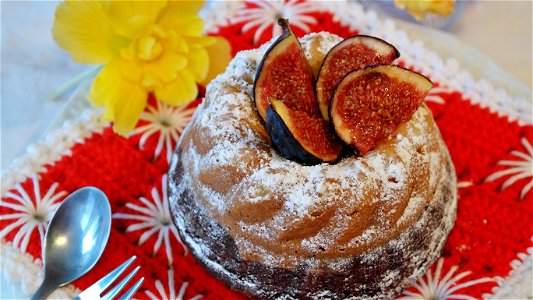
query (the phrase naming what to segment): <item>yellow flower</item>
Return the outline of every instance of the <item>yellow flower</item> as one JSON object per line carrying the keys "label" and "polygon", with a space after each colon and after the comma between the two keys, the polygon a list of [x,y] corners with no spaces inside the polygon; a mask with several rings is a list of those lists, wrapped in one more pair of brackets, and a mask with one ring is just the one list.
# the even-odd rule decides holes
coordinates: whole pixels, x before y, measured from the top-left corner
{"label": "yellow flower", "polygon": [[455,4],[455,0],[395,0],[394,2],[396,6],[400,8],[405,10],[413,16],[418,20],[422,20],[427,13],[431,13],[442,16],[447,16],[454,12]]}
{"label": "yellow flower", "polygon": [[53,37],[59,46],[71,54],[74,61],[87,64],[104,64],[103,68],[94,81],[88,97],[95,106],[105,106],[104,119],[114,122],[114,131],[125,136],[133,129],[146,105],[148,94],[153,93],[158,99],[171,105],[179,105],[187,103],[195,99],[198,92],[197,83],[205,83],[224,70],[230,58],[230,45],[223,38],[206,36],[203,32],[204,22],[197,14],[204,1],[86,1],[68,0],[58,5],[52,30]]}

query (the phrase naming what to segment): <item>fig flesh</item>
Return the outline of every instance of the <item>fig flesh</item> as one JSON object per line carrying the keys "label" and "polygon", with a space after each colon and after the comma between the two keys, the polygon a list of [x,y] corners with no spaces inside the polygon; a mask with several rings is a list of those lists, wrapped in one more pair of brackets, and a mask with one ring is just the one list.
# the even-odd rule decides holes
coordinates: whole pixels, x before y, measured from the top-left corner
{"label": "fig flesh", "polygon": [[323,162],[327,162],[331,163],[336,161],[340,158],[342,150],[342,146],[335,136],[334,132],[329,123],[318,116],[314,117],[304,112],[293,110],[279,100],[272,99],[269,107],[266,113],[266,128],[274,147],[286,158],[307,165],[314,165]]}
{"label": "fig flesh", "polygon": [[346,39],[339,43],[331,49],[325,57],[319,72],[316,87],[316,95],[319,105],[320,113],[324,119],[329,120],[328,107],[335,87],[340,80],[348,73],[355,70],[361,69],[367,66],[381,64],[390,64],[400,55],[397,49],[392,45],[378,38],[364,35],[358,35]]}
{"label": "fig flesh", "polygon": [[283,33],[266,52],[258,68],[254,82],[253,91],[254,103],[259,114],[265,119],[270,99],[276,99],[281,101],[291,109],[296,111],[305,112],[311,116],[318,116],[319,114],[314,91],[314,80],[312,71],[298,40],[291,30],[287,20],[280,18],[278,22],[283,28]]}
{"label": "fig flesh", "polygon": [[423,102],[425,97],[433,85],[429,79],[418,73],[393,65],[378,65],[351,72],[343,78],[336,88],[329,109],[329,113],[337,135],[346,143],[355,148],[361,156],[373,149],[402,123],[409,120]]}

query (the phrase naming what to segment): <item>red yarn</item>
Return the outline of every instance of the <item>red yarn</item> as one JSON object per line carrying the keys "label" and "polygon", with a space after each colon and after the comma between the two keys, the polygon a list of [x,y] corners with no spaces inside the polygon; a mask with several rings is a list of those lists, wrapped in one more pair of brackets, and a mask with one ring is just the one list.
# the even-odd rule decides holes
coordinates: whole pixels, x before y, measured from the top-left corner
{"label": "red yarn", "polygon": [[[244,23],[231,24],[219,27],[217,35],[225,37],[229,41],[232,46],[232,53],[233,57],[238,51],[253,49],[267,42],[272,39],[272,26],[269,26],[258,41],[254,44],[254,36],[255,30],[259,25],[252,29],[247,31],[242,30]],[[349,26],[344,25],[337,21],[331,13],[322,11],[308,13],[318,21],[314,24],[308,24],[311,31],[307,32],[296,26],[290,26],[296,36],[300,37],[310,32],[317,32],[324,31],[336,34],[342,37],[347,37],[358,34],[358,30],[351,30]],[[252,2],[245,2],[246,7],[257,7],[257,5]]]}
{"label": "red yarn", "polygon": [[[471,280],[487,277],[506,277],[511,270],[510,262],[532,245],[533,203],[533,189],[520,198],[523,187],[531,181],[531,176],[518,180],[504,189],[502,187],[512,174],[487,181],[488,177],[509,167],[498,162],[505,160],[520,160],[515,151],[527,153],[528,149],[523,143],[533,143],[533,131],[531,126],[522,126],[475,104],[456,91],[438,92],[441,101],[427,103],[432,111],[454,162],[460,186],[456,224],[449,237],[443,253],[443,267],[440,278],[455,265],[459,272],[472,271],[464,280]],[[162,196],[162,177],[168,169],[165,148],[156,159],[154,153],[160,133],[156,133],[147,139],[143,149],[139,149],[140,133],[126,138],[114,134],[109,127],[101,133],[97,133],[71,148],[72,154],[63,156],[59,161],[49,164],[38,180],[41,197],[55,183],[59,183],[56,193],[63,191],[70,193],[79,188],[90,185],[102,189],[108,196],[114,213],[130,214],[135,212],[131,205],[144,206],[141,197],[153,202],[153,191]],[[84,289],[122,262],[134,254],[138,257],[136,265],[142,265],[140,272],[146,281],[134,297],[147,298],[150,293],[161,298],[155,282],[159,280],[169,294],[169,274],[173,278],[176,297],[184,283],[188,283],[184,297],[188,299],[200,294],[207,299],[244,299],[244,295],[230,290],[204,270],[185,250],[176,238],[170,235],[173,263],[169,263],[164,244],[154,253],[157,237],[157,232],[140,245],[139,240],[146,230],[127,230],[138,221],[126,219],[114,218],[112,230],[108,245],[101,260],[88,274],[73,283],[77,288]],[[255,45],[253,41],[254,30],[243,31],[243,22],[220,27],[218,33],[229,40],[233,48],[233,56],[237,51],[253,48],[271,39],[271,28],[267,29]],[[316,24],[309,24],[311,31],[327,31],[346,37],[358,33],[341,23],[329,12],[317,11],[308,14],[317,20]],[[489,293],[496,283],[480,283],[461,289],[460,293],[479,298],[485,293]],[[42,257],[38,230],[33,230],[26,252],[36,258]],[[25,179],[20,185],[35,202],[33,179]],[[0,205],[0,215],[4,216],[18,212],[9,205]],[[7,241],[14,241],[19,226],[3,237]],[[0,229],[6,229],[15,220],[1,218]],[[12,196],[7,196],[2,199],[5,203],[18,204]],[[298,27],[293,27],[294,32],[299,36],[306,34]],[[195,107],[201,102],[199,98],[188,107]],[[152,96],[148,103],[155,105],[155,100]],[[15,189],[9,192],[20,195]],[[148,123],[141,121],[138,127]],[[257,4],[245,3],[250,7]]]}

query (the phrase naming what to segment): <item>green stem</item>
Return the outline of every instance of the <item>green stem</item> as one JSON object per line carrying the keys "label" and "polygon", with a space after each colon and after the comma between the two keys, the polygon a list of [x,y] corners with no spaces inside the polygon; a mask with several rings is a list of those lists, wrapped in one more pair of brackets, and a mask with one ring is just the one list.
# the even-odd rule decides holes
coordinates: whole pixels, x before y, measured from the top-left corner
{"label": "green stem", "polygon": [[49,94],[47,98],[51,101],[55,101],[59,97],[65,93],[65,92],[78,85],[84,80],[88,78],[99,71],[104,66],[98,65],[97,65],[79,74],[61,85],[59,87]]}

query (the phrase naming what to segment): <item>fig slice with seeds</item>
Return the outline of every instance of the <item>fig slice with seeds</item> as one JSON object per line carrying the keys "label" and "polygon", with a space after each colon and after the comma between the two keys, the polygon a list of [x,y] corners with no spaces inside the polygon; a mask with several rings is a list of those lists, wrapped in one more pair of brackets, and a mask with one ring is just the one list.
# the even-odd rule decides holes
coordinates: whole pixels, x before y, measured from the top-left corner
{"label": "fig slice with seeds", "polygon": [[340,158],[342,150],[342,145],[337,139],[330,124],[319,116],[313,117],[304,112],[293,110],[279,100],[272,99],[266,113],[266,128],[272,141],[273,146],[286,158],[307,165],[314,165],[322,162],[326,162],[330,163],[335,162]]}
{"label": "fig slice with seeds", "polygon": [[305,112],[311,116],[317,116],[319,115],[314,88],[314,80],[312,71],[298,40],[291,30],[287,20],[281,18],[277,21],[283,29],[283,33],[272,45],[267,51],[260,64],[254,81],[253,92],[254,103],[259,114],[265,120],[270,98],[277,99],[281,101],[291,109],[296,111]]}
{"label": "fig slice with seeds", "polygon": [[332,48],[325,57],[319,72],[316,87],[316,95],[319,105],[320,112],[325,119],[329,121],[328,108],[336,84],[349,72],[363,68],[367,66],[381,64],[390,64],[400,55],[397,49],[392,45],[378,38],[364,35],[358,35],[345,39]]}
{"label": "fig slice with seeds", "polygon": [[373,149],[390,134],[395,131],[400,123],[409,121],[418,108],[423,102],[425,97],[433,85],[429,79],[418,73],[393,65],[378,65],[348,73],[337,86],[329,108],[329,114],[337,134],[343,141],[356,149],[361,156]]}

